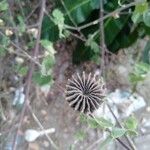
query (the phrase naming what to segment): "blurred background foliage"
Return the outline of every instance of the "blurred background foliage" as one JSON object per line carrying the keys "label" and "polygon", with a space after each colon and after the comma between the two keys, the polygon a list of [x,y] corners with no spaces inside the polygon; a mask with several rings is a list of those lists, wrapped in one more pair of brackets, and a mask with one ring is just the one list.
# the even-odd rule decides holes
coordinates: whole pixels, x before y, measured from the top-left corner
{"label": "blurred background foliage", "polygon": [[[56,8],[59,13],[53,13],[52,11],[52,16],[44,18],[43,25],[42,34],[42,38],[55,42],[61,38],[65,38],[59,35],[60,30],[66,36],[65,34],[67,30],[71,31],[66,27],[71,26],[78,26],[80,30],[88,41],[90,43],[78,39],[76,47],[73,54],[73,63],[80,63],[81,61],[92,60],[97,61],[99,57],[99,53],[98,46],[100,38],[99,33],[99,24],[94,22],[96,20],[99,18],[99,6],[100,8],[99,0],[87,1],[89,0],[79,0],[75,1],[65,0],[62,2],[56,3]],[[131,2],[130,4],[125,0],[121,1],[122,4],[118,3],[119,2],[115,0],[109,1],[105,0],[104,7],[104,14],[109,16],[104,21],[105,40],[107,48],[110,52],[117,53],[121,48],[125,48],[130,46],[138,39],[142,38],[147,35],[150,35],[150,11],[148,1],[144,0],[140,3]],[[146,47],[143,56],[144,61],[148,62],[148,55],[146,55]],[[59,20],[58,24],[54,21],[57,17],[63,21]],[[92,22],[95,24],[90,26],[86,26],[87,24]],[[125,8],[121,11],[120,9],[120,5]],[[80,34],[76,29],[73,33]],[[132,7],[125,7],[131,4],[133,3]],[[60,28],[59,23],[61,26]]]}
{"label": "blurred background foliage", "polygon": [[[73,51],[72,60],[73,64],[79,64],[85,61],[91,60],[100,65],[100,58],[101,49],[99,45],[101,38],[99,27],[99,23],[100,19],[99,16],[100,0],[78,0],[74,1],[70,0],[61,0],[59,1],[52,1],[53,5],[53,9],[49,12],[46,10],[44,18],[42,23],[41,40],[41,44],[44,49],[42,53],[43,56],[41,60],[42,62],[39,66],[40,69],[35,72],[33,78],[35,82],[41,85],[53,83],[52,76],[52,70],[55,63],[55,50],[54,46],[59,40],[67,39],[71,36],[75,37],[76,44]],[[149,0],[136,1],[118,0],[110,0],[112,1],[104,0],[104,23],[105,41],[107,49],[110,53],[116,53],[123,48],[126,48],[130,46],[138,40],[150,35],[150,11]],[[12,43],[12,39],[16,38],[17,42],[23,43],[22,39],[27,40],[26,46],[23,51],[25,54],[24,50],[30,49],[34,48],[34,44],[36,39],[37,30],[33,26],[33,29],[27,31],[28,26],[27,28],[26,24],[33,21],[28,21],[25,17],[28,13],[28,9],[32,8],[21,8],[20,10],[16,9],[17,15],[13,19],[7,0],[2,0],[0,3],[0,26],[2,30],[6,26],[18,26],[16,31],[14,35],[14,31],[6,27],[5,31],[1,33],[0,40],[0,55],[3,56],[8,52],[16,53],[13,50],[14,43]],[[143,51],[139,61],[143,63],[150,64],[150,56],[149,52],[150,46],[150,41],[148,41]],[[28,66],[24,64],[17,64],[17,72],[22,76],[26,74],[28,69]],[[141,77],[131,74],[131,80],[141,80]],[[16,4],[20,2],[21,1],[16,0]],[[28,2],[26,4],[30,6]]]}

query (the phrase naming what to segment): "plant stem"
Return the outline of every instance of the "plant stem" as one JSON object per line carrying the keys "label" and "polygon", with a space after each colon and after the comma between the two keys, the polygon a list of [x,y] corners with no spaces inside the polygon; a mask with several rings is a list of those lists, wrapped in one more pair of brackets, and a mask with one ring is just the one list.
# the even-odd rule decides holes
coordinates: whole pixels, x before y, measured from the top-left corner
{"label": "plant stem", "polygon": [[[21,113],[18,126],[16,135],[15,136],[13,144],[12,150],[16,150],[17,146],[17,144],[19,133],[23,120],[27,105],[29,102],[28,97],[29,99],[29,93],[31,84],[32,76],[34,69],[35,65],[31,60],[30,65],[27,77],[26,85],[25,96],[25,100]],[[39,19],[38,34],[35,46],[33,53],[33,58],[37,57],[39,49],[40,40],[41,32],[42,23],[44,15],[46,0],[42,0],[41,10],[40,12]]]}
{"label": "plant stem", "polygon": [[81,37],[80,38],[86,41],[86,37],[84,35],[78,27],[76,23],[70,14],[67,7],[66,6],[63,0],[61,0],[61,2],[69,18],[77,30],[80,34]]}
{"label": "plant stem", "polygon": [[[105,20],[101,19],[103,20],[99,23],[100,33],[100,39],[101,53],[101,60],[100,64],[101,74],[104,78],[104,76],[105,72],[104,74],[105,68],[105,48],[106,50],[105,46],[105,42],[104,27],[104,22],[103,21]],[[104,13],[103,6],[103,0],[100,0],[100,9],[99,13],[100,19],[103,18],[103,11]]]}
{"label": "plant stem", "polygon": [[58,149],[58,147],[57,146],[48,134],[48,132],[51,131],[53,130],[54,132],[53,128],[49,129],[49,131],[47,129],[47,131],[46,131],[41,123],[34,113],[33,110],[29,104],[28,107],[28,108],[33,118],[38,125],[43,131],[40,132],[44,132],[41,134],[44,134],[47,138],[49,142],[50,142],[53,147],[53,148]]}
{"label": "plant stem", "polygon": [[[119,120],[118,119],[113,111],[109,105],[108,103],[107,105],[111,113],[120,127],[122,128],[123,127]],[[131,139],[126,135],[123,136],[126,138],[126,139],[128,143],[132,148],[133,150],[137,150],[136,147]]]}

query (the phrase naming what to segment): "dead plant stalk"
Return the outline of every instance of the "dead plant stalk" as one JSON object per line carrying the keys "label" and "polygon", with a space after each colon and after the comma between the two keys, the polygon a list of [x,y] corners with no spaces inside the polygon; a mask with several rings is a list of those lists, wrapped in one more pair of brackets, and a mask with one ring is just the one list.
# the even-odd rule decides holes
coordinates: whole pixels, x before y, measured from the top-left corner
{"label": "dead plant stalk", "polygon": [[[19,134],[19,133],[23,120],[27,105],[29,102],[28,97],[29,99],[29,93],[31,85],[32,75],[35,67],[35,63],[34,65],[33,61],[32,62],[31,60],[29,69],[28,71],[26,83],[25,94],[25,99],[23,107],[21,113],[18,126],[15,138],[14,139],[13,146],[12,150],[16,150],[17,146],[17,142]],[[42,0],[41,8],[39,18],[38,34],[34,50],[33,51],[33,58],[37,58],[37,57],[39,50],[40,41],[41,31],[42,23],[44,15],[45,9],[46,0]]]}

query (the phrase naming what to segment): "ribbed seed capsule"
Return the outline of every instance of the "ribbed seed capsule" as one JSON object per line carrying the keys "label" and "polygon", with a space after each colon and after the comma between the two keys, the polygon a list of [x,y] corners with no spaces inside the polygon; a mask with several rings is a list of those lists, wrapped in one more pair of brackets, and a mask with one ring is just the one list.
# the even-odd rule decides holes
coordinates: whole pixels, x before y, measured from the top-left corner
{"label": "ribbed seed capsule", "polygon": [[70,106],[76,110],[77,110],[83,113],[91,113],[100,107],[100,106],[104,100],[106,94],[106,90],[105,85],[102,78],[97,80],[95,75],[92,76],[91,73],[88,75],[87,75],[83,72],[84,73],[80,76],[78,73],[70,79],[68,79],[68,82],[66,86],[66,99],[69,103]]}

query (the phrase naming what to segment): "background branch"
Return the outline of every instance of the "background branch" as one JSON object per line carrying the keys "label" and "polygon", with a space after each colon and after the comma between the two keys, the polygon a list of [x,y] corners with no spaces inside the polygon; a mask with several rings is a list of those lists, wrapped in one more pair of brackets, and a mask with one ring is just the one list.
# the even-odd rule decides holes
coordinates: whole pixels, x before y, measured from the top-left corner
{"label": "background branch", "polygon": [[103,0],[100,0],[100,8],[99,15],[100,19],[102,19],[99,24],[100,32],[100,40],[101,54],[101,59],[100,66],[101,74],[104,78],[105,64],[105,39],[104,26],[104,22],[102,21],[105,21],[101,18],[103,18],[103,11],[104,13],[103,8]]}
{"label": "background branch", "polygon": [[124,10],[136,5],[142,3],[143,1],[144,0],[139,0],[141,1],[138,1],[127,4],[123,7],[121,7],[117,9],[112,12],[111,12],[103,17],[104,18],[99,18],[91,22],[84,25],[78,27],[78,30],[81,30],[86,28],[97,24],[103,20],[104,20],[108,18],[113,16],[114,14],[119,13]]}
{"label": "background branch", "polygon": [[[26,109],[28,103],[29,103],[28,101],[30,88],[32,80],[32,76],[34,69],[35,65],[32,60],[30,63],[30,65],[27,77],[25,92],[25,99],[23,107],[21,113],[18,126],[16,134],[14,141],[12,150],[16,150],[17,146],[17,142],[19,134],[19,133],[22,123]],[[35,46],[33,53],[33,58],[36,58],[38,54],[40,41],[41,31],[42,24],[45,8],[45,6],[46,0],[42,0],[41,10],[40,12],[39,19],[38,34]]]}

